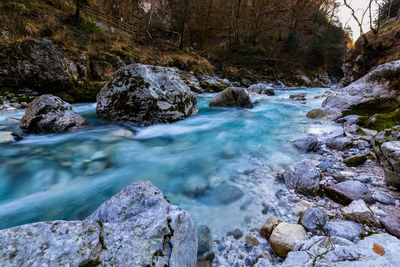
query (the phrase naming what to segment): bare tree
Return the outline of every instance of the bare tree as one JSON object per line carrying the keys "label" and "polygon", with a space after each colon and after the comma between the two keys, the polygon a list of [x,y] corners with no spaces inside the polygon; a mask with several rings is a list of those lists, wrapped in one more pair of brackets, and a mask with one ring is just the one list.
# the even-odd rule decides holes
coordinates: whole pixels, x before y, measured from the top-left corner
{"label": "bare tree", "polygon": [[[368,4],[366,8],[364,9],[362,14],[359,18],[356,14],[356,10],[350,5],[352,4],[347,1],[349,0],[344,0],[344,5],[351,11],[353,19],[356,21],[359,27],[361,36],[363,38],[364,44],[365,45],[367,45],[369,42],[364,32],[363,27],[365,17],[368,12],[372,13],[371,9],[372,7],[372,2],[375,0],[368,0]],[[370,15],[371,17],[372,19],[372,15]]]}

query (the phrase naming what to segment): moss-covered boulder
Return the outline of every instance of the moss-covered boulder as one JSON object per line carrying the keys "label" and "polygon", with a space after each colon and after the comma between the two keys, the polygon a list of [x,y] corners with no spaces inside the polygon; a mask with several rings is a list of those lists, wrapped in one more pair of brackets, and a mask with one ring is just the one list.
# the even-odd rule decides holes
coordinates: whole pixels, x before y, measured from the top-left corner
{"label": "moss-covered boulder", "polygon": [[355,167],[359,166],[363,164],[367,161],[367,157],[365,156],[352,156],[354,157],[350,157],[344,160],[343,163],[348,167]]}
{"label": "moss-covered boulder", "polygon": [[97,114],[102,119],[116,121],[124,121],[131,122],[137,125],[146,126],[157,123],[169,123],[183,119],[197,113],[197,99],[195,95],[180,77],[178,69],[172,68],[168,68],[137,64],[132,64],[120,69],[114,75],[97,96]]}

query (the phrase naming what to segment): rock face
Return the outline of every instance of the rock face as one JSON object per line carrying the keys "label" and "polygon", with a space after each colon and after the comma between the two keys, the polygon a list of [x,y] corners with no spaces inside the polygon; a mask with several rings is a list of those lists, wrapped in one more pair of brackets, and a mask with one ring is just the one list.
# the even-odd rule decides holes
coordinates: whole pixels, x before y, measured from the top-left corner
{"label": "rock face", "polygon": [[270,96],[274,96],[275,94],[274,90],[269,84],[265,83],[259,83],[252,85],[246,89],[250,93],[261,94]]}
{"label": "rock face", "polygon": [[219,93],[212,98],[210,102],[210,107],[234,107],[249,108],[253,108],[253,104],[248,93],[245,88],[235,87],[230,87]]}
{"label": "rock face", "polygon": [[61,49],[49,40],[26,40],[21,42],[16,42],[10,46],[8,56],[0,58],[0,87],[15,87],[22,88],[27,87],[35,90],[42,91],[45,87],[47,92],[54,91],[66,91],[72,88],[73,73],[77,71],[72,62],[65,58],[62,54]]}
{"label": "rock face", "polygon": [[22,266],[26,265],[39,266],[156,266],[188,266],[192,267],[196,266],[197,242],[197,226],[189,213],[175,206],[170,205],[164,198],[163,194],[148,181],[142,181],[127,187],[102,205],[84,221],[56,221],[30,224],[0,231],[0,246],[3,250],[0,254],[0,261],[2,265],[13,266]]}
{"label": "rock face", "polygon": [[352,111],[358,109],[362,109],[373,108],[374,110],[381,109],[393,109],[397,108],[400,101],[400,92],[398,82],[398,78],[400,74],[400,60],[380,65],[363,77],[343,88],[337,88],[332,95],[327,98],[323,104],[323,108],[326,110],[342,112],[345,111]]}
{"label": "rock face", "polygon": [[363,199],[366,203],[370,204],[375,202],[370,191],[369,190],[366,185],[358,181],[345,181],[334,185],[332,185],[325,188],[325,192],[328,197],[337,202],[344,205],[348,205],[354,200]]}
{"label": "rock face", "polygon": [[119,121],[128,121],[141,126],[147,126],[156,123],[166,123],[178,121],[197,113],[197,100],[195,95],[185,83],[181,79],[176,69],[172,68],[157,67],[139,64],[132,64],[118,70],[97,96],[97,114],[101,119]]}
{"label": "rock face", "polygon": [[353,201],[349,206],[347,206],[342,208],[343,213],[346,218],[346,219],[354,221],[371,226],[379,226],[379,222],[375,219],[373,212],[369,209],[365,202],[361,199]]}
{"label": "rock face", "polygon": [[271,247],[277,255],[282,257],[286,257],[287,255],[293,248],[298,241],[303,241],[308,239],[307,234],[303,226],[296,224],[291,224],[283,222],[276,226],[271,235],[269,240]]}
{"label": "rock face", "polygon": [[[398,256],[398,249],[400,246],[400,240],[388,234],[375,234],[364,238],[357,245],[345,239],[338,237],[332,237],[316,236],[308,240],[297,243],[292,252],[289,252],[288,256],[282,265],[283,267],[302,266],[323,266],[342,267],[365,266],[400,266],[400,260]],[[385,251],[385,255],[378,255],[373,249],[375,243],[383,247]]]}
{"label": "rock face", "polygon": [[56,133],[70,131],[75,131],[87,125],[89,123],[85,119],[73,111],[71,105],[55,96],[49,95],[42,95],[30,103],[20,123],[21,130],[27,133],[42,133],[40,132],[48,133],[52,132]]}
{"label": "rock face", "polygon": [[393,141],[391,142],[387,142],[382,144],[381,149],[383,156],[381,162],[383,165],[385,173],[385,180],[388,185],[391,185],[400,189],[400,141]]}
{"label": "rock face", "polygon": [[319,171],[310,160],[304,160],[293,165],[286,169],[283,177],[286,185],[290,189],[295,189],[296,192],[306,195],[312,195],[316,193],[319,189],[319,184],[321,175]]}
{"label": "rock face", "polygon": [[363,230],[361,226],[358,223],[350,221],[340,220],[332,220],[328,222],[327,222],[324,227],[324,231],[331,236],[336,236],[340,237],[345,238],[352,241],[357,237],[361,237],[360,236]]}

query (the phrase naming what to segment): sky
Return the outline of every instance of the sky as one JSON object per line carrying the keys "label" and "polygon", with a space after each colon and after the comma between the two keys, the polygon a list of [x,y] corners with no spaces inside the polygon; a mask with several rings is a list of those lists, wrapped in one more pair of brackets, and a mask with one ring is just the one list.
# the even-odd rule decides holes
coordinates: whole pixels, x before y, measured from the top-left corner
{"label": "sky", "polygon": [[[343,25],[347,25],[351,27],[353,31],[353,39],[356,40],[360,35],[360,30],[358,25],[356,21],[352,18],[351,13],[351,12],[346,6],[342,5],[340,9],[339,16],[340,19]],[[356,10],[356,14],[360,19],[361,20],[362,15],[364,11],[367,7],[369,3],[369,0],[347,0],[348,3]],[[369,17],[368,12],[364,19],[363,28],[364,32],[370,31],[369,30]],[[376,13],[377,8],[375,4],[373,7],[373,14],[377,14]],[[345,0],[338,0],[339,3],[343,4]]]}

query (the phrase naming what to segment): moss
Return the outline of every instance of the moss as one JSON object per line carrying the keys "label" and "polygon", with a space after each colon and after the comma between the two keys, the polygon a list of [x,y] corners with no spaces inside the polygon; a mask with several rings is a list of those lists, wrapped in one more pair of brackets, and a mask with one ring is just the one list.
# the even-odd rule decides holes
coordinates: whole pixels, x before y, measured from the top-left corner
{"label": "moss", "polygon": [[365,156],[356,156],[348,158],[342,162],[348,167],[355,167],[359,166],[363,164],[367,161],[367,157]]}
{"label": "moss", "polygon": [[366,124],[367,127],[374,130],[381,131],[385,129],[389,129],[394,127],[395,126],[400,124],[400,109],[396,109],[395,111],[387,113],[380,113],[375,115],[370,118]]}

